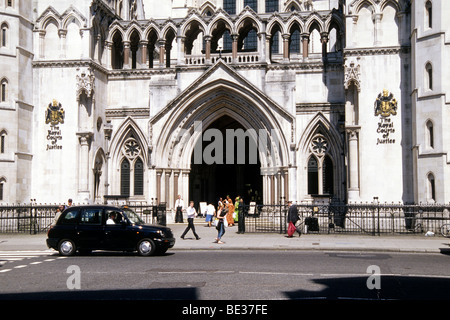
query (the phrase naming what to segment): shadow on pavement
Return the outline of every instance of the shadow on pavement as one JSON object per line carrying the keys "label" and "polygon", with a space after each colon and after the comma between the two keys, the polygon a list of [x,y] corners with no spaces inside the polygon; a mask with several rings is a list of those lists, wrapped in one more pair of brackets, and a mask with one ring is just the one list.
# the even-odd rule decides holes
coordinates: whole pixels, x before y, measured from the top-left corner
{"label": "shadow on pavement", "polygon": [[0,294],[0,300],[101,300],[168,300],[198,300],[197,288],[157,288],[156,289],[104,290],[77,290],[65,291],[43,292],[15,293]]}
{"label": "shadow on pavement", "polygon": [[432,277],[408,276],[381,276],[380,281],[380,289],[368,289],[367,284],[367,277],[353,277],[339,278],[313,279],[312,281],[323,286],[323,290],[315,291],[298,290],[296,291],[284,292],[288,299],[344,299],[357,300],[361,299],[376,300],[441,300],[450,298],[450,279],[446,278]]}

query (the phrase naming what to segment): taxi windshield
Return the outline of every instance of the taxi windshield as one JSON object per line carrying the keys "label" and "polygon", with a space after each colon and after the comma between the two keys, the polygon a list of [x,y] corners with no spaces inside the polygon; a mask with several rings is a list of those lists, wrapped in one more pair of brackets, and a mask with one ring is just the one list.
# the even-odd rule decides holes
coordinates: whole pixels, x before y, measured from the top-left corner
{"label": "taxi windshield", "polygon": [[135,212],[128,208],[124,208],[123,210],[126,215],[131,223],[139,225],[144,224],[144,222]]}

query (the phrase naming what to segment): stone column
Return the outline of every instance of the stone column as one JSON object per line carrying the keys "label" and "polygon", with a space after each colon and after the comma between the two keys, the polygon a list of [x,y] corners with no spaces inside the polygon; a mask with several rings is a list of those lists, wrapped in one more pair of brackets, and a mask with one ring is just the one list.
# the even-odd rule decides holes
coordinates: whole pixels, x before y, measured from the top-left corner
{"label": "stone column", "polygon": [[140,41],[141,51],[141,57],[140,68],[146,68],[147,64],[147,55],[148,55],[147,51],[148,41],[146,40],[142,40]]}
{"label": "stone column", "polygon": [[265,42],[265,49],[266,63],[269,64],[271,63],[271,50],[270,41],[270,37],[267,36],[267,33],[266,36],[264,40]]}
{"label": "stone column", "polygon": [[113,42],[107,41],[105,41],[105,47],[106,53],[105,61],[106,68],[111,69],[112,67],[112,50]]}
{"label": "stone column", "polygon": [[289,60],[289,39],[290,35],[288,34],[284,34],[282,35],[283,41],[283,60],[284,62],[288,62]]}
{"label": "stone column", "polygon": [[165,53],[165,40],[160,40],[158,44],[159,44],[160,53],[159,58],[159,67],[162,68],[164,67]]}
{"label": "stone column", "polygon": [[177,57],[177,65],[184,65],[185,63],[185,37],[183,36],[177,36],[177,50],[178,48]]}
{"label": "stone column", "polygon": [[380,27],[382,15],[381,13],[377,13],[373,15],[374,25],[374,45],[377,46],[381,44],[381,29]]}
{"label": "stone column", "polygon": [[101,63],[101,57],[99,57],[101,49],[100,47],[101,45],[101,37],[98,33],[98,35],[95,35],[93,38],[95,42],[95,48],[93,53],[93,60],[99,63]]}
{"label": "stone column", "polygon": [[45,45],[45,39],[46,31],[44,30],[40,30],[39,33],[39,58],[45,58],[45,48],[44,43]]}
{"label": "stone column", "polygon": [[307,33],[303,33],[302,35],[301,33],[302,45],[302,50],[303,58],[304,62],[306,62],[308,58],[309,52],[308,54],[309,34]]}
{"label": "stone column", "polygon": [[109,168],[110,158],[111,160],[110,151],[110,145],[113,129],[112,124],[107,122],[104,126],[104,133],[106,149],[105,158],[105,172],[106,172],[104,185],[105,189],[105,194],[108,195],[110,194],[109,183],[110,179],[109,175],[110,173]]}
{"label": "stone column", "polygon": [[[178,183],[180,172],[175,170],[174,172],[173,183],[173,199],[177,199],[177,195],[179,194],[178,189]],[[174,205],[174,203],[169,204],[172,205]]]}
{"label": "stone column", "polygon": [[60,58],[64,59],[66,56],[66,48],[67,48],[66,44],[66,40],[67,30],[61,29],[59,30],[58,31],[59,38],[60,44]]}
{"label": "stone column", "polygon": [[166,202],[166,208],[170,208],[170,193],[171,195],[170,188],[170,184],[171,170],[167,170],[166,172],[165,170],[165,197],[164,201]]}
{"label": "stone column", "polygon": [[238,35],[236,34],[234,34],[231,36],[232,40],[232,62],[235,63],[237,58],[238,44]]}
{"label": "stone column", "polygon": [[156,204],[158,204],[161,200],[161,182],[162,172],[161,170],[157,170],[156,173],[156,197],[157,199]]}
{"label": "stone column", "polygon": [[329,39],[328,33],[327,32],[323,32],[321,35],[322,51],[322,57],[324,61],[327,57],[327,47]]}
{"label": "stone column", "polygon": [[205,59],[206,64],[210,64],[211,62],[211,36],[205,36]]}
{"label": "stone column", "polygon": [[260,56],[259,59],[262,62],[266,62],[266,33],[264,32],[260,32],[262,33],[258,33],[258,51]]}
{"label": "stone column", "polygon": [[283,170],[284,180],[284,193],[285,199],[287,202],[290,198],[289,187],[289,173],[288,169],[284,169],[286,170]]}
{"label": "stone column", "polygon": [[349,185],[347,186],[348,190],[348,201],[355,201],[359,200],[359,157],[358,142],[359,126],[349,126],[346,128],[348,140],[348,160],[349,158],[348,165]]}
{"label": "stone column", "polygon": [[182,195],[182,196],[185,201],[185,205],[188,205],[187,201],[189,201],[189,197],[193,196],[189,194],[189,178],[190,170],[185,170],[187,169],[181,171],[181,173],[182,183],[181,184],[182,188],[178,193]]}
{"label": "stone column", "polygon": [[89,165],[90,161],[89,156],[89,148],[91,140],[93,133],[89,132],[80,132],[76,134],[79,138],[80,146],[80,158],[78,180],[78,193],[79,199],[77,200],[84,202],[90,200],[89,183]]}
{"label": "stone column", "polygon": [[126,69],[130,69],[130,42],[128,41],[124,41],[123,43],[124,47],[123,68]]}
{"label": "stone column", "polygon": [[275,204],[275,178],[274,174],[270,174],[272,175],[269,175],[270,183],[269,182],[270,188],[270,204]]}

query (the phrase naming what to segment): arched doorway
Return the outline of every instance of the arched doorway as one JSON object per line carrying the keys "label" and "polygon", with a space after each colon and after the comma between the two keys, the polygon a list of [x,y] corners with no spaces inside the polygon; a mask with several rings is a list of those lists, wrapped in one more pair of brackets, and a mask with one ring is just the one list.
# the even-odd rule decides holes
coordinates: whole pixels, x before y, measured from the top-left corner
{"label": "arched doorway", "polygon": [[[292,115],[234,70],[220,60],[196,81],[149,121],[151,138],[149,142],[151,151],[149,162],[151,169],[149,174],[153,176],[155,182],[149,188],[150,197],[154,197],[172,207],[178,194],[186,201],[209,201],[214,202],[216,198],[228,195],[235,198],[237,192],[243,191],[247,195],[241,195],[246,203],[252,201],[252,195],[261,199],[260,203],[275,203],[276,199],[288,198],[288,192],[293,185],[289,179],[289,175],[295,176],[295,172],[288,167],[291,161],[289,149],[289,137],[292,132],[294,119]],[[210,161],[203,163],[202,151],[209,151],[212,140],[205,139],[205,133],[212,129],[220,132],[220,127],[224,130],[236,128],[251,136],[257,143],[257,152],[248,152],[248,155],[257,155],[253,166],[240,166],[236,164],[231,168],[215,168]],[[257,180],[243,181],[232,180],[229,176],[246,176],[246,174]],[[219,190],[221,180],[226,180],[224,190]],[[196,152],[198,140],[201,140],[200,152]],[[198,154],[201,154],[199,162],[195,159]],[[222,172],[227,179],[221,178]],[[230,175],[228,169],[233,170]],[[247,194],[251,189],[251,196]],[[241,153],[247,153],[245,149]]]}
{"label": "arched doorway", "polygon": [[[261,174],[261,167],[259,156],[251,157],[250,152],[255,152],[249,145],[255,141],[251,141],[249,137],[245,141],[245,155],[239,153],[237,140],[233,141],[227,141],[227,129],[230,132],[238,132],[235,130],[241,130],[245,131],[244,127],[236,120],[229,116],[224,115],[212,123],[204,132],[210,129],[214,129],[219,130],[223,138],[222,145],[222,150],[212,150],[214,157],[216,152],[222,152],[221,157],[216,157],[214,163],[206,163],[202,157],[202,163],[195,163],[193,153],[191,161],[191,169],[189,177],[189,189],[190,199],[196,203],[203,202],[207,202],[216,205],[219,198],[229,196],[234,200],[238,196],[243,197],[246,203],[251,201],[262,202],[263,181]],[[202,150],[202,154],[211,151],[210,144],[215,142],[202,141],[200,138],[196,143],[201,145],[198,150]],[[233,158],[226,158],[230,143],[234,147]],[[205,150],[209,146],[210,150]],[[245,159],[244,164],[242,159]]]}

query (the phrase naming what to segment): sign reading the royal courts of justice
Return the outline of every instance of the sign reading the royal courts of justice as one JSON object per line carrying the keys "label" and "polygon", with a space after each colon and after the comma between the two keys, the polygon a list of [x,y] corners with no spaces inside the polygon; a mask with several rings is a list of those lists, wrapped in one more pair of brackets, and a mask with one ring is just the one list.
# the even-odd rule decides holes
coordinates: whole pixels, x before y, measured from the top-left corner
{"label": "sign reading the royal courts of justice", "polygon": [[59,150],[63,148],[59,143],[62,138],[61,130],[59,125],[64,123],[65,113],[64,109],[63,109],[61,104],[54,99],[48,106],[46,110],[45,116],[46,120],[46,124],[50,124],[50,128],[47,131],[47,143],[46,150]]}
{"label": "sign reading the royal courts of justice", "polygon": [[394,123],[390,116],[394,116],[397,114],[397,110],[398,104],[392,93],[385,89],[379,94],[375,102],[374,108],[375,110],[375,116],[379,116],[379,121],[377,127],[377,133],[380,135],[377,139],[377,145],[382,144],[393,144],[397,141],[392,136],[395,132]]}

